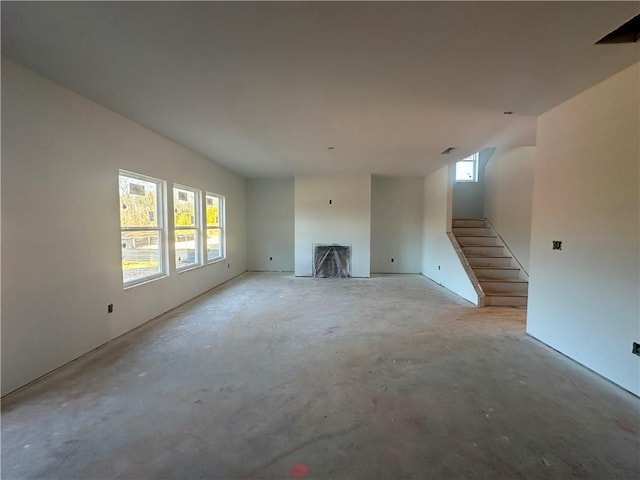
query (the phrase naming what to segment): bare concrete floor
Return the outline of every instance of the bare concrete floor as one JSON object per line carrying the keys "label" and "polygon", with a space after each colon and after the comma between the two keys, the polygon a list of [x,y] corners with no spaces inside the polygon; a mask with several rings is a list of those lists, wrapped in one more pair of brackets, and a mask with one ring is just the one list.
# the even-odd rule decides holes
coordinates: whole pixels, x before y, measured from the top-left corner
{"label": "bare concrete floor", "polygon": [[194,300],[2,401],[2,478],[88,479],[141,478],[305,478],[418,479],[463,478],[467,479],[556,478],[632,479],[640,477],[639,400],[524,334],[525,311],[510,309],[477,309],[419,276],[387,276],[358,280],[314,280],[276,274],[248,274]]}

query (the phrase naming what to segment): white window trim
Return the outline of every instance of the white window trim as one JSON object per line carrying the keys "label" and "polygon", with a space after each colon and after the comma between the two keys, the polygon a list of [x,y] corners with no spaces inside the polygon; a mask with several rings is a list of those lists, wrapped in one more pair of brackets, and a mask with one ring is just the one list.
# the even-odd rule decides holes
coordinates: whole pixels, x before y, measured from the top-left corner
{"label": "white window trim", "polygon": [[155,274],[143,277],[125,282],[123,278],[123,287],[125,290],[157,280],[168,276],[167,267],[168,250],[167,233],[165,215],[166,181],[125,170],[120,169],[118,176],[118,183],[121,176],[156,184],[157,227],[144,226],[142,227],[124,227],[120,226],[120,231],[148,231],[153,230],[158,232],[159,244],[159,252],[158,256],[159,272]]}
{"label": "white window trim", "polygon": [[[479,152],[477,152],[463,159],[456,162],[455,179],[456,183],[478,183],[478,172],[479,156]],[[457,179],[457,172],[458,164],[463,163],[473,163],[473,177],[470,179]]]}
{"label": "white window trim", "polygon": [[[212,227],[208,226],[205,212],[204,218],[205,237],[204,245],[204,256],[207,260],[207,264],[217,263],[226,259],[226,200],[224,195],[210,192],[205,192],[205,211],[206,209],[206,201],[207,197],[214,197],[219,199],[219,222],[220,226]],[[213,259],[208,259],[208,251],[206,239],[207,239],[209,230],[216,230],[220,231],[220,241],[221,255]]]}
{"label": "white window trim", "polygon": [[[201,199],[202,195],[201,190],[180,184],[173,183],[173,206],[174,210],[173,215],[174,220],[173,225],[174,264],[177,273],[188,271],[201,267],[203,265],[202,248],[203,241],[202,236],[202,216]],[[195,217],[194,226],[179,226],[175,224],[175,206],[176,202],[175,189],[187,191],[194,194],[194,199]],[[195,232],[194,239],[195,242],[194,249],[196,256],[196,262],[191,264],[180,267],[177,266],[176,249],[176,230],[192,230]]]}

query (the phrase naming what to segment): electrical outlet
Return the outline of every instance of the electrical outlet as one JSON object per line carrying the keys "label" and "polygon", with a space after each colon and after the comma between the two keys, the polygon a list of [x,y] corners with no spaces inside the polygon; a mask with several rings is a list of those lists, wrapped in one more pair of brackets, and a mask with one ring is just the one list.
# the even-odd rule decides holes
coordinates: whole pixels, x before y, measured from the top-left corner
{"label": "electrical outlet", "polygon": [[391,263],[394,263],[395,259],[394,261],[394,258],[391,258]]}
{"label": "electrical outlet", "polygon": [[440,264],[438,267],[438,270],[442,269],[441,268]]}
{"label": "electrical outlet", "polygon": [[228,263],[228,267],[229,269],[231,265],[229,264],[231,263]]}
{"label": "electrical outlet", "polygon": [[109,315],[111,313],[113,313],[113,305],[112,303],[108,305],[108,311]]}
{"label": "electrical outlet", "polygon": [[632,353],[636,355],[640,356],[640,343],[634,342],[633,341],[632,349]]}
{"label": "electrical outlet", "polygon": [[555,240],[553,241],[552,242],[552,249],[555,250],[562,250],[562,241],[559,241]]}
{"label": "electrical outlet", "polygon": [[332,205],[332,201],[331,198],[329,201],[329,205]]}
{"label": "electrical outlet", "polygon": [[269,261],[272,261],[273,259],[273,257],[271,257],[270,256]]}

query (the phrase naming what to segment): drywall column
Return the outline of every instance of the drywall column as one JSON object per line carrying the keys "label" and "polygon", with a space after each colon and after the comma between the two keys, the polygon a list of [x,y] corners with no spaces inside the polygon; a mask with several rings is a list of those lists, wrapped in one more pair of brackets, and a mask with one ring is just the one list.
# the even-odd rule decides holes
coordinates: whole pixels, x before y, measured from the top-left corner
{"label": "drywall column", "polygon": [[373,175],[371,193],[371,271],[378,273],[420,273],[421,269],[422,243],[422,227],[424,180],[420,177],[394,177]]}
{"label": "drywall column", "polygon": [[496,150],[486,166],[485,173],[484,216],[488,218],[523,267],[528,272],[529,266],[531,231],[531,218],[534,170],[534,164],[536,151],[536,147],[516,147]]}
{"label": "drywall column", "polygon": [[294,178],[285,179],[252,179],[247,181],[248,229],[248,243],[247,266],[250,271],[281,271],[292,272],[294,268]]}
{"label": "drywall column", "polygon": [[352,245],[352,277],[370,277],[371,197],[371,174],[336,174],[334,175],[296,175],[295,180],[295,276],[313,276],[312,263],[313,247],[315,243]]}
{"label": "drywall column", "polygon": [[[639,182],[640,174],[640,64],[636,64],[542,115],[538,121],[532,220],[531,262],[527,332],[537,338],[635,394],[640,396],[640,357],[632,354],[632,342],[640,342],[640,204]],[[554,240],[562,242],[562,250],[551,250]]]}
{"label": "drywall column", "polygon": [[422,274],[477,305],[478,301],[477,294],[447,235],[450,230],[453,176],[455,166],[445,166],[425,178],[424,183],[423,250],[422,259]]}

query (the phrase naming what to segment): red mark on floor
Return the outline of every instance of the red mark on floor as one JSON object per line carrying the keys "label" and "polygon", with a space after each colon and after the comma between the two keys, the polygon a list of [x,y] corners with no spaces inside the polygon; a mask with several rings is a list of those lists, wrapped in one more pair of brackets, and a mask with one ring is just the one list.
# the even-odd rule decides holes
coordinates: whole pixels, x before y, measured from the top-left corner
{"label": "red mark on floor", "polygon": [[301,479],[305,477],[308,473],[309,472],[309,468],[307,464],[303,463],[297,463],[295,464],[294,464],[290,471],[290,474],[291,478],[297,479]]}
{"label": "red mark on floor", "polygon": [[637,430],[634,425],[630,422],[626,420],[620,419],[616,419],[616,422],[618,426],[628,431],[635,433],[637,433]]}

